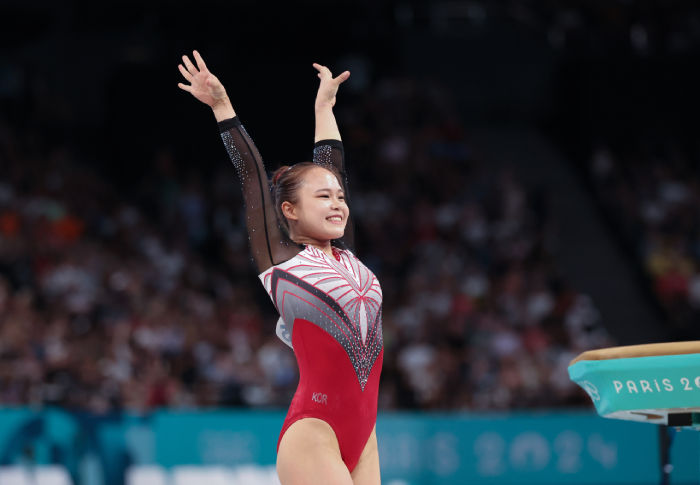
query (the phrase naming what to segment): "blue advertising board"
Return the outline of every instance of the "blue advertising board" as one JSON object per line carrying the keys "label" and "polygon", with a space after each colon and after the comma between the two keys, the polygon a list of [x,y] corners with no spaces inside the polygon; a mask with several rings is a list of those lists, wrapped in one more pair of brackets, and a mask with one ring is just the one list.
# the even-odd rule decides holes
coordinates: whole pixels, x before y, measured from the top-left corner
{"label": "blue advertising board", "polygon": [[[603,419],[592,412],[550,412],[536,413],[442,414],[412,413],[380,413],[377,425],[383,483],[408,485],[449,484],[582,484],[657,485],[660,480],[658,425]],[[216,469],[257,466],[270,470],[274,468],[277,437],[284,418],[284,412],[214,410],[190,412],[159,411],[144,415],[125,414],[106,416],[95,416],[58,410],[3,409],[0,413],[0,466],[31,467],[53,464],[63,465],[74,485],[121,485],[127,482],[128,471],[156,469],[163,477],[161,483],[168,483],[168,475],[183,469]],[[672,450],[672,484],[677,485],[697,485],[700,481],[700,432],[684,430],[676,434]]]}

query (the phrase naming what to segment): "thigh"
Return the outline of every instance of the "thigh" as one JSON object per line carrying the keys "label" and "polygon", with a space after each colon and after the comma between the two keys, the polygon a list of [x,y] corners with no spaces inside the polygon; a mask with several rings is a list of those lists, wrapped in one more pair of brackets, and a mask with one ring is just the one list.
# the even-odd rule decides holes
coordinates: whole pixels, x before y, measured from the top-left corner
{"label": "thigh", "polygon": [[380,485],[381,481],[380,476],[380,469],[378,453],[378,447],[376,433],[376,424],[364,448],[357,465],[353,470],[351,476],[354,485]]}
{"label": "thigh", "polygon": [[353,481],[345,464],[342,460],[337,439],[331,427],[324,421],[314,418],[303,418],[291,425],[285,432],[280,442],[277,458],[277,471],[281,485],[352,485]]}

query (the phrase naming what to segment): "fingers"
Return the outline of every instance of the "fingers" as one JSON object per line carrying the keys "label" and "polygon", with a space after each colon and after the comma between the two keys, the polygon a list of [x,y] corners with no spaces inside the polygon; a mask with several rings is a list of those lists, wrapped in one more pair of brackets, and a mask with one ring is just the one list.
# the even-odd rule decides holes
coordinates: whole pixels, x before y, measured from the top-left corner
{"label": "fingers", "polygon": [[340,84],[345,81],[350,77],[350,73],[349,71],[345,71],[335,78],[333,79],[339,84]]}
{"label": "fingers", "polygon": [[178,83],[178,87],[183,90],[191,93],[192,92],[192,88],[190,85],[186,85],[182,83]]}
{"label": "fingers", "polygon": [[338,76],[333,79],[332,74],[328,67],[321,65],[317,63],[313,63],[313,67],[318,71],[318,77],[323,80],[324,79],[330,79],[339,85],[340,84],[348,79],[350,75],[350,71],[345,71]]}
{"label": "fingers", "polygon": [[331,71],[325,66],[321,65],[317,63],[312,63],[313,67],[318,71],[319,71],[319,77],[332,77]]}
{"label": "fingers", "polygon": [[197,50],[194,50],[193,53],[195,60],[200,71],[208,71],[207,67],[203,59]]}
{"label": "fingers", "polygon": [[188,82],[192,82],[193,76],[184,68],[182,64],[180,64],[179,63],[178,68],[183,76]]}
{"label": "fingers", "polygon": [[190,74],[194,75],[198,73],[198,71],[186,55],[183,55],[182,57],[184,65],[185,65]]}

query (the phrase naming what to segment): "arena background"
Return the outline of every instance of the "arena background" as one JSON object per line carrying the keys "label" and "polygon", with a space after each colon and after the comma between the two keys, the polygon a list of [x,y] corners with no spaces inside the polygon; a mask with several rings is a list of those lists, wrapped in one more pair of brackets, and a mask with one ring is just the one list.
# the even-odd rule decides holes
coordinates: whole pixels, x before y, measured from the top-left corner
{"label": "arena background", "polygon": [[[662,444],[673,430],[597,417],[587,395],[568,379],[567,364],[582,351],[605,346],[700,339],[700,237],[697,120],[700,10],[693,1],[524,1],[184,2],[26,2],[4,0],[0,7],[0,344],[0,484],[107,484],[274,483],[274,446],[297,379],[293,355],[274,336],[275,311],[255,275],[242,223],[238,184],[209,110],[178,88],[180,56],[197,48],[226,87],[238,113],[270,167],[310,158],[313,139],[313,101],[317,85],[313,61],[353,73],[340,92],[336,113],[346,149],[358,254],[378,276],[384,289],[385,364],[380,393],[378,428],[383,478],[389,484],[533,483],[659,484]],[[673,438],[671,484],[698,484],[700,477],[698,434],[684,429]]]}

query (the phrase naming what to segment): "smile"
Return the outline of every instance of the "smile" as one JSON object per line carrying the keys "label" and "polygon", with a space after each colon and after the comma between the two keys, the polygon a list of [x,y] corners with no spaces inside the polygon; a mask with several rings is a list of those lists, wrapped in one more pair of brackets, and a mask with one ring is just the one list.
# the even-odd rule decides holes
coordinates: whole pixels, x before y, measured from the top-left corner
{"label": "smile", "polygon": [[337,224],[341,224],[343,220],[342,218],[343,217],[338,215],[336,216],[331,216],[325,219],[332,223]]}

